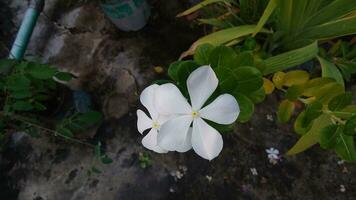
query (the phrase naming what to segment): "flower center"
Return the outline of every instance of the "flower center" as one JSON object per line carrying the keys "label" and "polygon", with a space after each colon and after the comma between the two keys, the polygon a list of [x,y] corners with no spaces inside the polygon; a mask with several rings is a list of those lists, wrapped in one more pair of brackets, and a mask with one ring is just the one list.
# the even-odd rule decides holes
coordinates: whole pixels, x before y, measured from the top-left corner
{"label": "flower center", "polygon": [[157,129],[159,129],[160,126],[155,120],[152,125],[152,128]]}
{"label": "flower center", "polygon": [[198,111],[194,111],[190,114],[194,117],[192,118],[195,118],[199,117],[199,112]]}

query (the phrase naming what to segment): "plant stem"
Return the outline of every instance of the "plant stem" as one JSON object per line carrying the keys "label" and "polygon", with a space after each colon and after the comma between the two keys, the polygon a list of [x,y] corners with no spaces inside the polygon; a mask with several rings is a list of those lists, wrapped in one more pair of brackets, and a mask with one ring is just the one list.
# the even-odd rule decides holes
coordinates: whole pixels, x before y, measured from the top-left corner
{"label": "plant stem", "polygon": [[12,114],[4,114],[4,113],[0,111],[0,115],[5,116],[7,116],[15,120],[20,121],[26,124],[41,130],[45,132],[46,133],[51,133],[51,135],[58,136],[62,139],[68,140],[77,143],[79,143],[86,146],[93,148],[96,146],[89,143],[82,141],[78,139],[67,137],[54,130],[47,128],[37,124],[33,123],[29,121],[24,117],[18,115]]}

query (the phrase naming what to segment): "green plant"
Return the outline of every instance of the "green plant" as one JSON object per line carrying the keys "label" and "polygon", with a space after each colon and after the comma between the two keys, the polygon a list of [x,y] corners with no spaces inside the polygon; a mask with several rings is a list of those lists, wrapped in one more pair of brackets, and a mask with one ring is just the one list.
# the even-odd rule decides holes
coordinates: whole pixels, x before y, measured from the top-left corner
{"label": "green plant", "polygon": [[[234,95],[241,107],[241,113],[238,120],[242,122],[248,121],[253,112],[253,105],[263,101],[266,94],[270,94],[276,89],[286,97],[280,104],[277,112],[278,120],[282,123],[286,123],[293,119],[294,113],[302,108],[294,123],[294,129],[301,136],[297,143],[288,151],[289,155],[301,152],[316,144],[320,144],[322,148],[334,150],[343,159],[349,161],[356,161],[356,151],[354,142],[356,108],[352,103],[353,97],[352,93],[346,91],[344,80],[349,81],[356,70],[355,59],[356,55],[354,40],[347,42],[351,37],[335,41],[329,39],[356,33],[356,1],[348,0],[275,0],[256,2],[258,1],[205,1],[179,15],[184,16],[207,6],[214,10],[217,5],[226,7],[226,15],[231,15],[241,19],[239,24],[228,27],[219,26],[215,21],[213,30],[218,30],[199,39],[193,43],[189,50],[183,53],[181,59],[192,54],[197,65],[211,64],[219,79],[221,92],[226,92]],[[308,63],[308,68],[313,68],[313,75],[308,71],[297,69],[282,72],[283,70],[305,63],[315,58],[319,64]],[[178,84],[184,80],[178,72],[186,67],[175,64],[170,66],[170,71],[178,74],[178,78],[170,75]],[[250,20],[256,25],[246,25],[247,20],[243,20],[243,16],[248,16],[248,14],[261,16],[259,20]],[[230,18],[215,18],[220,21],[232,20]],[[239,8],[239,12],[232,13],[235,8]],[[321,71],[321,77],[315,77]],[[258,11],[263,7],[263,13]],[[180,61],[183,63],[192,61]],[[247,3],[250,7],[246,7]]]}
{"label": "green plant", "polygon": [[[20,131],[25,132],[34,137],[40,137],[41,133],[47,133],[71,141],[85,145],[94,149],[95,146],[75,138],[75,134],[83,131],[100,122],[102,117],[100,113],[95,111],[91,111],[84,113],[74,113],[66,116],[61,120],[47,118],[62,108],[56,106],[62,104],[64,100],[60,96],[65,91],[59,82],[66,82],[72,80],[72,74],[58,71],[57,69],[44,64],[25,61],[20,61],[5,59],[0,61],[0,71],[1,75],[0,80],[0,104],[2,109],[0,112],[0,143],[2,148],[5,145],[9,134],[15,131]],[[100,154],[102,163],[108,163],[110,158],[104,154]]]}
{"label": "green plant", "polygon": [[141,153],[140,151],[139,156],[139,161],[140,167],[144,169],[150,167],[152,164],[152,160],[151,160],[149,155],[146,153]]}

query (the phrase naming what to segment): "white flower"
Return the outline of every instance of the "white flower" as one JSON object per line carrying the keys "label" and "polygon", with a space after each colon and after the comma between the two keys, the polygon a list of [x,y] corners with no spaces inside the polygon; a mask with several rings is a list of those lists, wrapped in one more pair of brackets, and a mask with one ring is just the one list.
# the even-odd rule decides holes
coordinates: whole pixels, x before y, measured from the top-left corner
{"label": "white flower", "polygon": [[268,149],[266,149],[267,156],[269,159],[278,160],[279,158],[279,150],[272,147]]}
{"label": "white flower", "polygon": [[154,151],[158,153],[167,153],[168,151],[164,149],[163,149],[157,145],[157,136],[160,126],[166,121],[168,117],[167,116],[159,115],[157,111],[154,106],[154,102],[155,92],[156,90],[159,86],[155,84],[148,87],[141,93],[140,99],[141,103],[145,106],[149,113],[151,117],[150,119],[142,110],[137,110],[137,118],[138,116],[137,125],[138,130],[142,135],[145,130],[150,129],[151,129],[147,135],[143,138],[142,143],[146,148]]}
{"label": "white flower", "polygon": [[340,192],[346,192],[346,189],[344,185],[340,185]]}
{"label": "white flower", "polygon": [[280,162],[279,150],[272,147],[268,149],[266,149],[267,156],[269,160],[270,163],[274,165],[278,163],[279,160]]}
{"label": "white flower", "polygon": [[257,176],[258,174],[258,173],[256,168],[250,168],[250,172],[251,170],[252,175]]}
{"label": "white flower", "polygon": [[[221,152],[223,145],[222,137],[217,130],[212,127],[207,123],[203,119],[226,125],[233,123],[237,118],[240,111],[237,101],[232,95],[226,94],[221,95],[208,105],[204,107],[203,106],[218,86],[218,80],[214,72],[210,66],[202,66],[191,73],[187,80],[187,87],[190,98],[191,106],[176,86],[170,83],[159,86],[156,92],[155,104],[158,112],[164,115],[173,115],[174,117],[162,124],[158,137],[158,145],[162,148],[171,151],[185,152],[192,147],[197,154],[206,159],[211,160],[217,156]],[[192,123],[192,129],[189,128]]]}

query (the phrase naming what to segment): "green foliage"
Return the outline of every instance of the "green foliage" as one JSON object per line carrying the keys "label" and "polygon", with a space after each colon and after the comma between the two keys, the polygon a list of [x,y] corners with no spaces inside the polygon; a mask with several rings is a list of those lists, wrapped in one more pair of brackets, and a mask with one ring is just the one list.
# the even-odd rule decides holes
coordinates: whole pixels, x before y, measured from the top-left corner
{"label": "green foliage", "polygon": [[7,112],[20,112],[29,111],[33,112],[47,110],[45,103],[48,99],[47,97],[53,96],[54,98],[57,85],[53,78],[56,74],[60,73],[61,76],[66,76],[67,80],[71,80],[67,78],[72,75],[63,72],[59,72],[54,68],[52,68],[46,65],[30,62],[25,61],[17,62],[13,60],[2,60],[1,64],[1,68],[3,69],[7,68],[5,76],[0,76],[0,85],[2,88],[1,92],[1,96],[4,97],[4,102],[2,102],[2,106],[7,108]]}
{"label": "green foliage", "polygon": [[[2,73],[0,77],[0,104],[2,108],[0,112],[0,150],[6,139],[7,129],[11,129],[11,131],[23,131],[35,138],[39,138],[41,132],[51,133],[57,136],[73,141],[88,144],[80,141],[74,138],[75,134],[83,131],[98,123],[102,117],[100,113],[94,111],[90,111],[86,113],[76,113],[56,123],[56,130],[52,129],[54,119],[48,119],[48,115],[58,108],[49,105],[60,104],[58,100],[58,95],[60,85],[57,81],[63,82],[70,81],[72,77],[71,73],[61,72],[54,68],[47,65],[31,62],[5,59],[0,61],[0,73]],[[107,164],[113,162],[108,156],[100,153],[100,159],[102,163]],[[98,172],[94,166],[90,172]]]}
{"label": "green foliage", "polygon": [[141,153],[140,151],[139,156],[139,163],[141,168],[145,169],[151,166],[152,164],[152,160],[151,160],[149,155],[146,153]]}
{"label": "green foliage", "polygon": [[82,113],[76,113],[62,120],[57,126],[56,131],[60,134],[65,137],[73,137],[75,132],[81,132],[87,129],[101,121],[102,117],[101,113],[94,111],[88,111],[90,112]]}
{"label": "green foliage", "polygon": [[[194,62],[198,65],[211,65],[219,78],[219,92],[225,92],[234,95],[240,105],[241,111],[238,121],[243,122],[248,121],[254,112],[254,104],[263,101],[266,95],[271,93],[277,89],[285,94],[278,108],[277,114],[279,122],[287,122],[293,119],[293,113],[301,109],[294,123],[294,129],[301,137],[287,154],[295,154],[303,151],[316,144],[320,144],[324,148],[335,151],[343,159],[349,161],[356,161],[354,140],[355,128],[356,105],[352,105],[353,97],[352,93],[346,91],[348,87],[347,83],[351,81],[356,72],[356,55],[355,36],[353,39],[346,37],[336,40],[329,39],[356,34],[356,1],[352,0],[268,0],[259,1],[251,0],[233,1],[205,1],[186,12],[187,15],[204,7],[203,14],[207,10],[216,14],[207,19],[199,21],[212,25],[215,32],[198,39],[182,57],[194,54]],[[307,62],[308,71],[292,69],[287,72],[282,71],[289,68],[302,65]],[[321,71],[320,77],[314,76]],[[323,44],[321,49],[317,44]],[[313,70],[312,76],[308,73]],[[259,16],[258,20],[254,16]],[[251,17],[250,21],[246,18]]]}

